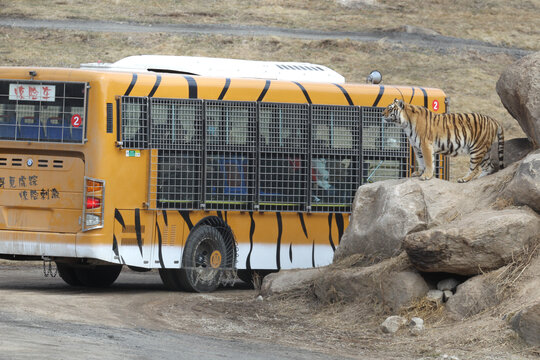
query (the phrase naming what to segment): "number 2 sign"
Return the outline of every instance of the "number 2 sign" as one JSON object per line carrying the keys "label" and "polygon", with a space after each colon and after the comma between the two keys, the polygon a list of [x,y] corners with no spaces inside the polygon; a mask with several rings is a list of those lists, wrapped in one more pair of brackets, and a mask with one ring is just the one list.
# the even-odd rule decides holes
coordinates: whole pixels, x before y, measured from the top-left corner
{"label": "number 2 sign", "polygon": [[72,127],[77,128],[81,126],[82,120],[80,115],[78,114],[74,114],[71,118],[71,123]]}
{"label": "number 2 sign", "polygon": [[438,111],[439,109],[439,104],[438,100],[433,100],[432,105],[432,107],[434,111]]}

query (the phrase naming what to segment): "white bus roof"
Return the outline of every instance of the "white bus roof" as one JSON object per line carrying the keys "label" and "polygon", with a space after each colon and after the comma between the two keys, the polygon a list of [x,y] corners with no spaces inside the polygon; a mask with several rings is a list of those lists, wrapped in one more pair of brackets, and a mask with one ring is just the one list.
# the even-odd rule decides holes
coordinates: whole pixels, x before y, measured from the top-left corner
{"label": "white bus roof", "polygon": [[114,63],[91,63],[81,64],[81,69],[140,72],[142,71],[180,73],[180,74],[232,78],[251,78],[277,80],[318,82],[333,83],[344,83],[346,78],[326,66],[308,63],[242,60],[221,58],[157,55],[139,55],[124,58]]}

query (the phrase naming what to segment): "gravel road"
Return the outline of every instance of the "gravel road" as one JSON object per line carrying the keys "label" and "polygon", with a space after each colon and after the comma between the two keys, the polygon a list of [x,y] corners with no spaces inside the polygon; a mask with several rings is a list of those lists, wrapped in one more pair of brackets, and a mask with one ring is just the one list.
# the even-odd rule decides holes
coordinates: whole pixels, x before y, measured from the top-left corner
{"label": "gravel road", "polygon": [[43,358],[72,359],[74,355],[84,359],[204,359],[252,359],[257,360],[280,359],[348,359],[305,349],[309,343],[297,348],[273,344],[271,339],[265,343],[240,337],[221,336],[222,328],[228,322],[223,313],[205,307],[209,299],[222,302],[242,298],[255,298],[255,290],[239,289],[225,289],[209,295],[165,291],[157,273],[135,273],[129,270],[123,271],[115,284],[109,289],[101,290],[69,287],[59,278],[44,277],[41,264],[0,263],[0,358],[19,359],[35,358],[38,353]]}
{"label": "gravel road", "polygon": [[475,40],[455,38],[432,33],[423,29],[407,26],[391,31],[353,32],[323,31],[303,29],[289,29],[272,27],[219,24],[165,24],[123,23],[88,20],[52,20],[5,18],[0,17],[0,26],[28,29],[48,29],[53,30],[126,33],[163,33],[187,35],[209,35],[252,36],[256,37],[271,36],[309,40],[331,40],[348,39],[353,41],[368,42],[384,41],[389,43],[398,44],[403,47],[412,47],[429,49],[438,51],[461,50],[473,49],[488,54],[504,53],[519,57],[525,56],[531,52],[525,50],[506,47]]}

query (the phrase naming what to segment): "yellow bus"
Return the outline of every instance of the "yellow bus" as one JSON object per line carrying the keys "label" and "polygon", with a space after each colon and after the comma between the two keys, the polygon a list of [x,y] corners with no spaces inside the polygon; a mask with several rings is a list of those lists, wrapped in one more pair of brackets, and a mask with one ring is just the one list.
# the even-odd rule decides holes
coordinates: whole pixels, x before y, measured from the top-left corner
{"label": "yellow bus", "polygon": [[[153,56],[130,57],[113,64],[84,64],[80,69],[21,67],[0,67],[0,257],[5,259],[54,261],[63,280],[72,286],[108,286],[115,281],[124,265],[138,271],[157,269],[167,288],[208,292],[239,277],[247,280],[254,271],[265,272],[283,269],[316,267],[329,264],[348,222],[355,191],[361,185],[381,180],[406,177],[411,174],[412,158],[406,137],[400,129],[381,122],[381,109],[397,98],[441,112],[447,111],[444,91],[419,87],[372,84],[346,84],[341,76],[324,66],[306,63],[260,62],[223,59]],[[438,177],[448,178],[448,165],[443,157],[438,160]]]}

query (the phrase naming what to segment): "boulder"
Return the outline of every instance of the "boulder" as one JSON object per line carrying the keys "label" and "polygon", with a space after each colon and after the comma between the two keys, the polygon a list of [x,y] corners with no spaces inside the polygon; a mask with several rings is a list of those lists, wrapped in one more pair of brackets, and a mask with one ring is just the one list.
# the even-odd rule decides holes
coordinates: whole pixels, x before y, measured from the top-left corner
{"label": "boulder", "polygon": [[[515,139],[505,140],[504,147],[503,160],[505,167],[522,159],[526,156],[533,151],[533,146],[528,138],[513,138]],[[499,170],[498,155],[498,147],[496,141],[491,149],[491,158],[496,169]]]}
{"label": "boulder", "polygon": [[416,317],[412,317],[411,320],[408,325],[411,334],[416,335],[417,335],[424,330],[424,321],[422,318]]}
{"label": "boulder", "polygon": [[[383,303],[387,302],[393,306],[400,306],[400,304],[408,302],[405,295],[415,296],[420,291],[411,289],[413,285],[405,285],[399,281],[394,282],[390,281],[397,273],[406,272],[414,272],[406,255],[403,252],[400,256],[388,259],[373,265],[364,267],[342,268],[337,268],[333,265],[329,266],[327,269],[314,279],[313,286],[314,295],[323,303],[346,302],[356,301],[360,299],[373,300]],[[407,274],[402,274],[396,277],[402,279],[415,279],[413,283],[424,289],[424,287],[418,277]],[[395,292],[401,293],[395,296]]]}
{"label": "boulder", "polygon": [[429,272],[444,272],[463,275],[474,275],[504,266],[527,247],[540,240],[540,216],[526,206],[521,208],[508,208],[501,210],[485,210],[476,212],[463,219],[423,231],[414,233],[407,236],[403,244],[410,260],[418,270]]}
{"label": "boulder", "polygon": [[540,301],[535,304],[527,307],[519,312],[512,318],[510,323],[512,327],[519,335],[524,341],[533,346],[540,346]]}
{"label": "boulder", "polygon": [[524,57],[507,67],[500,77],[496,86],[496,90],[503,104],[510,114],[516,119],[527,136],[531,141],[535,149],[540,147],[540,52],[537,52]]}
{"label": "boulder", "polygon": [[512,199],[512,202],[517,205],[526,205],[540,213],[540,150],[538,150],[530,154],[520,163],[514,176],[501,195],[502,198]]}
{"label": "boulder", "polygon": [[461,320],[479,313],[490,307],[498,304],[499,300],[497,296],[497,286],[495,281],[493,281],[493,276],[483,275],[479,275],[471,278],[458,286],[455,294],[449,298],[446,304],[446,310],[451,318],[458,320]]}
{"label": "boulder", "polygon": [[382,292],[380,296],[385,305],[392,311],[396,311],[409,304],[416,299],[422,298],[428,292],[429,288],[426,282],[421,275],[414,271],[403,271],[392,274],[393,275],[381,284]]}
{"label": "boulder", "polygon": [[444,290],[443,293],[443,302],[447,302],[453,295],[453,292],[450,290]]}
{"label": "boulder", "polygon": [[276,273],[272,273],[264,277],[261,287],[261,295],[264,296],[277,295],[291,292],[305,288],[312,282],[315,277],[323,271],[321,267],[316,269],[304,269],[282,270]]}
{"label": "boulder", "polygon": [[389,317],[382,323],[380,327],[383,333],[394,333],[396,332],[407,323],[407,319],[403,317],[394,315]]}
{"label": "boulder", "polygon": [[353,205],[351,220],[334,255],[334,263],[353,254],[362,254],[368,259],[377,261],[394,256],[402,250],[402,242],[407,235],[453,221],[481,209],[489,208],[494,203],[505,184],[511,180],[519,163],[515,163],[501,171],[464,184],[460,184],[437,179],[422,182],[417,178],[385,181],[364,185],[358,189]]}
{"label": "boulder", "polygon": [[448,278],[442,280],[437,283],[437,289],[443,291],[443,292],[447,290],[454,291],[455,289],[460,283],[459,281],[453,278]]}
{"label": "boulder", "polygon": [[426,219],[425,206],[420,187],[417,181],[411,180],[391,180],[361,186],[357,191],[353,205],[351,220],[334,255],[334,262],[352,254],[359,253],[363,254],[370,258],[380,260],[397,255],[401,250],[401,242],[406,235],[426,228]]}
{"label": "boulder", "polygon": [[426,295],[426,298],[431,301],[439,304],[443,302],[443,298],[444,294],[443,291],[439,290],[429,290]]}

